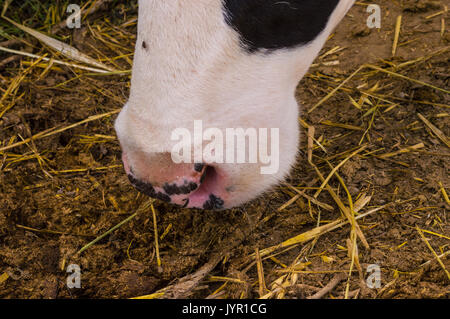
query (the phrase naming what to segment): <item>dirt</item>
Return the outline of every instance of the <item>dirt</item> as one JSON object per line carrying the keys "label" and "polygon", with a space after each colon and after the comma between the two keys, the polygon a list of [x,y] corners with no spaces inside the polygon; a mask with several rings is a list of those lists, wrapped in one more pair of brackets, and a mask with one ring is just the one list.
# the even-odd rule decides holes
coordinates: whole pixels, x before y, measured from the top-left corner
{"label": "dirt", "polygon": [[[151,294],[196,271],[214,256],[221,256],[220,263],[205,277],[188,297],[205,298],[225,283],[216,277],[236,278],[242,282],[228,281],[220,296],[224,298],[259,298],[258,276],[252,255],[256,249],[271,247],[317,226],[335,220],[341,216],[336,204],[325,190],[317,199],[334,207],[333,211],[320,210],[302,197],[280,212],[276,211],[294,195],[286,187],[281,186],[240,208],[218,212],[180,209],[155,201],[161,270],[157,264],[153,218],[151,209],[138,210],[149,200],[130,186],[121,166],[120,151],[113,127],[113,115],[0,153],[0,279],[0,298],[127,298]],[[337,46],[345,49],[320,59],[298,86],[297,97],[302,106],[302,119],[316,128],[316,137],[327,150],[314,149],[314,160],[323,174],[328,175],[330,169],[322,159],[329,159],[334,167],[346,157],[338,155],[358,147],[366,129],[370,126],[363,140],[368,146],[367,150],[350,160],[338,171],[353,198],[364,193],[373,197],[362,212],[384,205],[383,209],[358,221],[371,249],[366,249],[358,242],[361,275],[353,271],[349,281],[349,291],[358,298],[450,298],[450,279],[422,238],[417,228],[421,229],[435,253],[441,255],[449,250],[450,225],[448,219],[449,204],[445,201],[439,181],[449,194],[449,148],[417,117],[419,112],[449,137],[449,94],[408,80],[372,70],[364,70],[326,102],[311,113],[307,111],[342,81],[363,64],[373,64],[384,68],[423,57],[428,58],[393,72],[449,90],[449,52],[435,53],[449,45],[449,32],[441,33],[441,18],[445,17],[448,29],[448,14],[425,18],[443,9],[444,1],[381,1],[382,29],[368,29],[365,23],[368,15],[363,5],[355,5],[320,55]],[[95,115],[117,110],[126,100],[129,88],[129,76],[87,76],[68,82],[75,74],[65,66],[41,76],[42,68],[34,71],[21,83],[16,104],[0,120],[0,148],[7,145],[14,135],[17,141],[56,126],[64,127]],[[337,271],[348,272],[352,264],[346,247],[351,228],[347,225],[263,261],[267,289],[283,274],[279,271],[292,264],[296,257],[305,265],[291,284],[284,290],[284,298],[306,298],[328,283]],[[301,146],[297,164],[287,182],[300,187],[319,187],[321,182],[307,160],[307,131],[302,128]],[[68,41],[94,56],[90,44],[94,44],[107,56],[117,56],[112,50],[85,28],[69,37]],[[358,102],[362,91],[375,87],[373,92],[399,104],[386,113],[387,103],[368,97],[379,109],[365,116],[372,106],[365,104],[361,110],[351,104],[348,95]],[[367,267],[372,264],[380,265],[382,287],[371,289],[366,286]],[[80,265],[81,272],[81,288],[67,288],[68,264]],[[137,15],[135,7],[113,9],[116,26]],[[137,216],[78,255],[78,250],[136,212]],[[2,70],[1,92],[7,88],[6,78],[19,76],[19,61]],[[396,20],[401,13],[403,17],[399,46],[395,58],[391,54]],[[394,152],[423,142],[423,148],[386,158],[371,156]],[[347,287],[344,279],[326,298],[342,298]],[[135,24],[125,28],[129,34],[126,53],[133,53]],[[347,205],[347,195],[335,177],[329,183]],[[325,121],[363,127],[362,131],[321,124]],[[120,68],[129,69],[131,64],[124,59],[116,61]],[[441,258],[444,267],[450,271],[450,263],[447,255]],[[337,65],[323,65],[328,61],[340,61]],[[72,169],[87,169],[80,172],[64,172]],[[316,191],[308,190],[310,197]]]}

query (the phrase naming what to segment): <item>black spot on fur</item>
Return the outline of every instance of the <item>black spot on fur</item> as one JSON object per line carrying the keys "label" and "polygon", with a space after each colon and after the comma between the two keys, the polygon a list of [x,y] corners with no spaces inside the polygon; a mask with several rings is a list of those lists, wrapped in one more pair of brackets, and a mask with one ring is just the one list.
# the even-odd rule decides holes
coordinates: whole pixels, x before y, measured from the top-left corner
{"label": "black spot on fur", "polygon": [[155,198],[161,200],[165,202],[171,202],[171,198],[166,194],[160,192],[156,192],[153,186],[149,183],[142,182],[131,175],[128,175],[128,178],[133,186],[140,192],[150,197]]}
{"label": "black spot on fur", "polygon": [[209,200],[204,203],[203,208],[209,210],[219,209],[223,209],[224,201],[220,198],[214,195],[215,194],[210,194],[209,199]]}
{"label": "black spot on fur", "polygon": [[178,191],[178,186],[174,184],[172,185],[170,185],[166,183],[163,187],[164,191],[169,195],[171,195],[176,194],[179,190]]}
{"label": "black spot on fur", "polygon": [[142,41],[142,47],[143,49],[147,49],[147,45],[145,41]]}
{"label": "black spot on fur", "polygon": [[171,202],[171,198],[166,194],[159,192],[158,192],[155,197],[156,198],[162,201],[169,203]]}
{"label": "black spot on fur", "polygon": [[185,185],[179,186],[175,184],[171,184],[171,185],[167,183],[163,186],[164,191],[169,195],[172,195],[177,194],[175,195],[184,194],[188,194],[197,189],[198,185],[194,182],[187,183],[187,181],[185,181]]}
{"label": "black spot on fur", "polygon": [[128,178],[130,182],[137,190],[146,195],[151,197],[155,197],[156,193],[156,192],[153,186],[149,183],[145,183],[137,179],[133,176],[132,175],[128,175]]}
{"label": "black spot on fur", "polygon": [[227,23],[239,33],[243,47],[249,52],[256,52],[264,49],[270,51],[286,48],[291,48],[311,42],[323,31],[327,24],[330,16],[333,12],[338,4],[340,0],[286,0],[282,1],[278,0],[224,0],[224,14]]}

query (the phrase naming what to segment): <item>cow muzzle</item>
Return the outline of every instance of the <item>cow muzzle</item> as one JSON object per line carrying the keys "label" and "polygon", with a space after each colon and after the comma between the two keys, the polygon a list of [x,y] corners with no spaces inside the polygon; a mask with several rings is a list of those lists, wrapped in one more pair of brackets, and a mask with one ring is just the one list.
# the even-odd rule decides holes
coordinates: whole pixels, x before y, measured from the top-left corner
{"label": "cow muzzle", "polygon": [[194,163],[196,164],[184,163],[177,164],[172,161],[169,153],[159,153],[146,157],[145,162],[138,155],[135,162],[131,164],[127,154],[123,152],[122,159],[126,173],[132,185],[140,192],[152,198],[154,198],[186,208],[197,208],[213,210],[223,209],[225,205],[225,200],[227,196],[225,189],[226,178],[216,167],[202,163]]}

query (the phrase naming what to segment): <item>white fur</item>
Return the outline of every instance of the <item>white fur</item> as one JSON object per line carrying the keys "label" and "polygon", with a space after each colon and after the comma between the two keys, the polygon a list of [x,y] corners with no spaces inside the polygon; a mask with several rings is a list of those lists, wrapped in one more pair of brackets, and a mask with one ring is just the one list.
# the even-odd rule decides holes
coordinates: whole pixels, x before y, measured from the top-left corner
{"label": "white fur", "polygon": [[[234,191],[225,207],[236,206],[257,196],[286,177],[295,161],[298,148],[299,134],[298,122],[299,107],[294,97],[295,88],[308,69],[332,31],[353,4],[355,0],[341,0],[324,31],[309,45],[294,49],[282,50],[269,54],[247,54],[240,46],[238,33],[224,22],[221,0],[140,0],[139,5],[138,33],[129,100],[116,120],[116,130],[123,149],[131,165],[137,167],[133,153],[137,151],[152,154],[159,152],[170,152],[174,144],[170,139],[172,130],[182,127],[192,130],[194,120],[202,120],[204,127],[227,128],[280,128],[280,168],[277,175],[261,175],[258,164],[221,164],[215,165],[229,176],[229,186],[233,186]],[[145,171],[136,171],[137,176],[145,178]],[[144,40],[148,49],[141,48]]]}

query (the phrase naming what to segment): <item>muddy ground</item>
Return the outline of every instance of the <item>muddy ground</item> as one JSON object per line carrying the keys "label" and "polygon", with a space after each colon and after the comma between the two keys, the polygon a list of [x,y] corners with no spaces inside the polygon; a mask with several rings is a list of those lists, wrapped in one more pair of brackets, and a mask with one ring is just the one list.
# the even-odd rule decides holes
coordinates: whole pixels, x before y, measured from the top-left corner
{"label": "muddy ground", "polygon": [[[338,171],[354,201],[363,194],[372,198],[360,213],[384,207],[357,221],[369,245],[369,250],[358,240],[360,273],[347,252],[351,226],[347,225],[285,250],[280,249],[262,261],[267,294],[279,287],[273,282],[290,273],[273,297],[306,298],[321,289],[338,273],[350,274],[348,290],[352,298],[449,298],[450,281],[444,269],[450,270],[448,255],[450,240],[449,205],[445,198],[449,191],[449,148],[418,116],[418,112],[448,137],[450,95],[442,90],[449,90],[449,13],[443,12],[446,1],[375,1],[382,9],[382,29],[368,29],[366,7],[360,3],[352,9],[298,87],[297,96],[302,106],[301,122],[316,127],[315,138],[324,148],[315,147],[313,160],[326,177],[331,171],[325,160],[336,166],[363,143],[368,148],[354,156]],[[121,167],[120,150],[113,127],[114,114],[5,151],[0,151],[0,298],[126,298],[152,294],[174,283],[218,257],[220,262],[186,297],[203,298],[213,295],[219,298],[256,298],[260,296],[260,287],[253,253],[275,245],[314,228],[342,217],[338,207],[328,191],[322,191],[317,200],[333,207],[330,211],[322,209],[302,196],[279,212],[280,208],[296,194],[284,184],[240,208],[219,212],[180,209],[155,201],[161,270],[157,264],[152,210],[144,204],[149,201],[130,185]],[[126,100],[129,88],[129,74],[100,76],[58,65],[47,70],[45,65],[32,67],[15,91],[2,100],[0,111],[13,104],[0,118],[0,149],[54,127],[63,128],[96,115],[118,110]],[[123,56],[108,63],[123,71],[131,68],[137,10],[134,1],[113,5],[87,18],[90,26],[74,32],[61,29],[57,36],[95,58]],[[307,130],[303,127],[297,165],[287,181],[312,197],[322,182],[307,160]],[[2,66],[0,93],[4,95],[11,83],[29,67],[27,57]],[[371,69],[363,69],[328,100],[309,113],[310,109],[362,65],[369,63],[409,78],[402,78]],[[78,264],[81,269],[81,289],[66,287],[68,264]],[[371,289],[366,284],[369,264],[377,264],[381,270],[381,287]],[[137,212],[134,218],[78,255],[82,247]],[[19,43],[15,48],[41,54],[52,51],[26,36],[33,48]],[[396,20],[402,14],[402,24],[396,56],[391,57]],[[347,206],[347,194],[337,178],[333,176],[329,184]],[[347,283],[346,277],[325,298],[343,298]],[[436,254],[441,256],[442,266],[422,238],[420,229]],[[337,46],[341,48],[335,53],[323,55]],[[0,53],[0,62],[12,55]],[[393,153],[418,144],[404,153]],[[38,20],[31,27],[40,28]]]}

